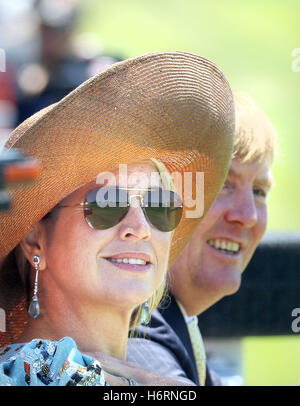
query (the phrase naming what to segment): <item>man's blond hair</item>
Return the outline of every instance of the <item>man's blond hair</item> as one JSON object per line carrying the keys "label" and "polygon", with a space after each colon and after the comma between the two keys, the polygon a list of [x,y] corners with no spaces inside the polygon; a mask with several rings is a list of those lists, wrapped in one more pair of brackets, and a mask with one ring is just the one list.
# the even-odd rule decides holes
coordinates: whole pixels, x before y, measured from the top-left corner
{"label": "man's blond hair", "polygon": [[250,97],[242,93],[234,92],[234,96],[236,116],[236,128],[233,153],[233,158],[236,158],[244,163],[261,162],[265,161],[271,165],[274,160],[277,147],[277,136],[275,128],[265,114],[255,103]]}

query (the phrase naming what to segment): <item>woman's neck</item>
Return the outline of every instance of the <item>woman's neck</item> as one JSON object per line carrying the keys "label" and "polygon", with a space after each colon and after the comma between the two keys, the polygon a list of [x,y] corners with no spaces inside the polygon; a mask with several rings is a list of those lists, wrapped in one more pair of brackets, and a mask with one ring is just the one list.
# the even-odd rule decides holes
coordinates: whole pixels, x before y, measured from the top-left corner
{"label": "woman's neck", "polygon": [[118,359],[125,359],[127,345],[129,324],[130,320],[130,312],[125,312],[121,313],[119,309],[115,309],[111,307],[107,308],[103,306],[92,307],[82,306],[78,303],[67,303],[57,300],[52,302],[52,305],[47,305],[47,313],[42,312],[36,319],[31,319],[24,332],[18,341],[23,342],[36,338],[48,339],[56,341],[66,336],[73,338],[81,352],[102,352]]}

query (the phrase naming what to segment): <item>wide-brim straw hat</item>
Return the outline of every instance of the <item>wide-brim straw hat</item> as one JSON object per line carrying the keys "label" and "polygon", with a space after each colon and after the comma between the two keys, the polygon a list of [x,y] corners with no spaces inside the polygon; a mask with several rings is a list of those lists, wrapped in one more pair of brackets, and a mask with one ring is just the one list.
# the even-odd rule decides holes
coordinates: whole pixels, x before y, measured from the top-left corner
{"label": "wide-brim straw hat", "polygon": [[[234,134],[234,107],[231,89],[225,76],[215,64],[200,56],[184,52],[161,52],[139,56],[115,64],[85,82],[59,102],[44,109],[29,118],[14,131],[6,144],[6,148],[19,148],[24,154],[38,159],[42,166],[41,175],[32,185],[11,189],[12,210],[0,213],[0,258],[6,257],[36,223],[60,201],[78,188],[94,179],[101,172],[116,168],[118,164],[127,164],[152,158],[162,161],[171,173],[193,173],[193,183],[195,191],[195,172],[204,172],[204,215],[212,204],[224,181],[231,157]],[[23,306],[16,283],[19,278],[10,271],[3,269],[0,276],[0,307],[6,311],[6,339],[2,343],[14,340],[19,334],[23,320],[20,315]],[[201,221],[201,218],[186,218],[184,209],[182,219],[173,236],[170,257],[170,264],[175,260]]]}

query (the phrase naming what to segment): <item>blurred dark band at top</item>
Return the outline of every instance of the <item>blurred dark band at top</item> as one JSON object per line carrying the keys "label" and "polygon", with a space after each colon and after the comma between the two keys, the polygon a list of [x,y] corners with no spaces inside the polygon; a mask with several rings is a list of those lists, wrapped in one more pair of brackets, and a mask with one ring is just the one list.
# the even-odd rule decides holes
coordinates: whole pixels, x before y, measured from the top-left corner
{"label": "blurred dark band at top", "polygon": [[100,39],[87,34],[76,35],[76,29],[81,17],[81,2],[77,0],[1,0],[0,5],[0,48],[5,51],[6,59],[6,71],[0,73],[0,149],[11,130],[20,123],[39,110],[59,100],[87,79],[112,64],[125,58],[125,56],[107,54],[103,52],[103,45]]}

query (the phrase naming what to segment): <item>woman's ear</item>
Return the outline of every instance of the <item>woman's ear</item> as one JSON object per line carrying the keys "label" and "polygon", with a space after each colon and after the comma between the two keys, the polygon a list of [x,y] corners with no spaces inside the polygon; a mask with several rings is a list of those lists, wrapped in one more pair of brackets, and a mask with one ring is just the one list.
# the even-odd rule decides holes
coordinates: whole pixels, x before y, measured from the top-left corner
{"label": "woman's ear", "polygon": [[35,225],[29,233],[21,240],[20,245],[24,255],[31,265],[35,265],[33,263],[33,257],[36,255],[40,257],[40,263],[39,267],[41,271],[46,268],[46,229],[44,225],[40,222]]}

